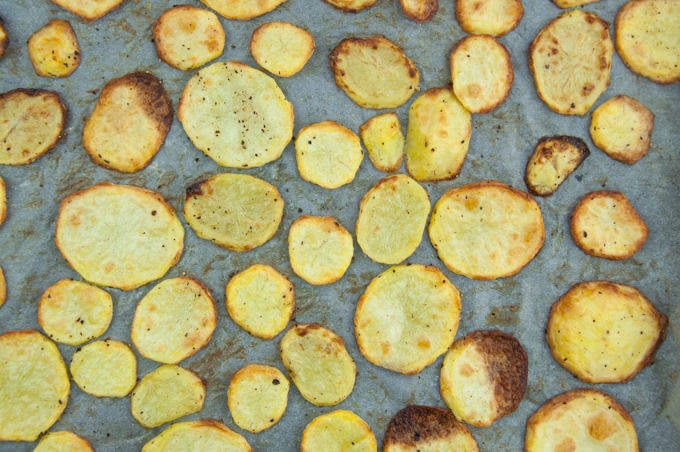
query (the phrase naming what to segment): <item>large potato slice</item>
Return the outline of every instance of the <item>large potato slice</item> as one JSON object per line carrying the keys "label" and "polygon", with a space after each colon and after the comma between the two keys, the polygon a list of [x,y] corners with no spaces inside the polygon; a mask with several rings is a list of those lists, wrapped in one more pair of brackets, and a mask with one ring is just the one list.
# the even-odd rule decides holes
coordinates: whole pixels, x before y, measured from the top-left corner
{"label": "large potato slice", "polygon": [[359,133],[368,154],[370,160],[376,169],[385,172],[393,172],[398,170],[402,163],[403,159],[405,140],[400,121],[398,115],[394,112],[387,112],[378,114],[370,118],[360,126]]}
{"label": "large potato slice", "polygon": [[223,450],[237,452],[252,452],[252,449],[245,438],[218,421],[210,419],[178,422],[171,425],[143,446],[142,452],[159,452],[192,450],[196,448],[206,451],[219,451]]}
{"label": "large potato slice", "polygon": [[343,11],[350,12],[358,12],[371,6],[376,3],[377,0],[324,0],[329,4]]}
{"label": "large potato slice", "polygon": [[70,23],[62,19],[53,19],[30,36],[27,42],[29,57],[37,75],[48,77],[67,77],[77,69],[81,60],[81,52],[77,37]]}
{"label": "large potato slice", "polygon": [[287,0],[201,0],[202,3],[211,8],[227,19],[242,20],[248,20],[265,14],[273,10]]}
{"label": "large potato slice", "polygon": [[583,140],[577,137],[567,136],[552,136],[550,137],[542,137],[539,141],[528,161],[525,170],[525,181],[528,189],[532,194],[540,196],[548,196],[553,194],[568,177],[583,161],[591,153]]}
{"label": "large potato slice", "polygon": [[46,433],[39,441],[33,452],[61,452],[65,451],[72,452],[93,452],[93,449],[89,441],[82,437],[70,431],[63,430],[61,431],[55,431]]}
{"label": "large potato slice", "polygon": [[473,34],[485,34],[493,36],[502,36],[508,33],[517,27],[523,16],[524,10],[521,0],[456,0],[455,7],[456,18],[462,29],[467,32]]}
{"label": "large potato slice", "polygon": [[278,21],[261,24],[252,34],[249,46],[251,54],[257,63],[270,73],[282,77],[290,77],[302,69],[314,52],[315,44],[313,35],[306,30],[291,23]]}
{"label": "large potato slice", "polygon": [[377,442],[374,434],[369,424],[364,421],[360,416],[349,410],[335,410],[318,416],[308,423],[302,434],[300,448],[301,452],[312,452],[324,450],[330,450],[358,452],[377,452]]}
{"label": "large potato slice", "polygon": [[87,280],[96,284],[130,290],[162,277],[179,259],[183,251],[184,230],[172,207],[159,193],[143,188],[104,182],[70,194],[62,200],[56,222],[55,242],[66,261]]}
{"label": "large potato slice", "polygon": [[117,340],[107,339],[103,341],[95,341],[77,349],[73,356],[70,366],[70,371],[74,381],[82,391],[97,397],[115,397],[119,398],[126,397],[134,387],[137,381],[137,357],[127,344]]}
{"label": "large potato slice", "polygon": [[50,0],[54,3],[76,15],[87,20],[95,20],[118,8],[123,2],[125,0]]}
{"label": "large potato slice", "polygon": [[434,17],[438,10],[439,3],[438,0],[400,0],[400,4],[403,14],[407,17],[417,22],[426,22],[430,20]]}

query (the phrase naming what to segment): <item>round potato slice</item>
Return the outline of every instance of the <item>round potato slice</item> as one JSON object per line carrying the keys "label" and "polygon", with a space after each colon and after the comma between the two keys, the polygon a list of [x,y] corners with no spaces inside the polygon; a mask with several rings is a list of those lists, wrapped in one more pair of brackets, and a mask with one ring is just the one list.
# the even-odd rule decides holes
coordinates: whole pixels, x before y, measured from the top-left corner
{"label": "round potato slice", "polygon": [[70,381],[63,358],[55,344],[37,331],[28,330],[6,332],[0,335],[0,390],[0,441],[35,441],[40,434],[48,430],[60,417],[67,405],[70,389]]}
{"label": "round potato slice", "polygon": [[530,452],[537,452],[549,450],[615,450],[623,452],[634,452],[639,450],[634,423],[628,412],[612,397],[595,389],[577,388],[558,395],[543,404],[528,420],[525,437],[525,451]]}
{"label": "round potato slice", "polygon": [[398,170],[402,163],[403,159],[405,140],[400,121],[398,115],[394,112],[387,112],[378,114],[370,118],[360,126],[359,130],[361,139],[368,153],[369,158],[374,167],[379,170],[385,172],[393,172]]}
{"label": "round potato slice", "polygon": [[329,57],[330,67],[334,75],[337,86],[341,89],[357,104],[362,107],[375,109],[396,108],[404,104],[419,88],[420,74],[413,61],[409,59],[401,48],[385,37],[376,35],[364,38],[352,37],[342,40],[331,52]]}
{"label": "round potato slice", "polygon": [[554,19],[539,32],[530,45],[529,54],[529,64],[539,96],[552,111],[567,115],[584,115],[609,85],[613,51],[614,47],[609,32],[609,24],[595,14],[577,9],[566,12]]}
{"label": "round potato slice", "polygon": [[242,20],[248,20],[265,14],[273,10],[287,0],[201,0],[202,3],[211,8],[227,19]]}
{"label": "round potato slice", "polygon": [[386,264],[396,264],[400,263],[410,256],[421,243],[430,208],[430,198],[425,188],[406,175],[394,175],[382,179],[362,197],[355,229],[357,241],[364,253],[374,261]]}
{"label": "round potato slice", "polygon": [[606,281],[590,281],[574,285],[552,305],[546,332],[546,338],[555,360],[567,370],[583,381],[590,383],[618,383],[628,381],[653,362],[655,353],[665,339],[668,320],[643,294],[632,286]]}
{"label": "round potato slice", "polygon": [[515,29],[523,17],[524,10],[521,0],[456,0],[455,7],[456,18],[462,29],[467,32],[473,34],[483,34],[500,37]]}
{"label": "round potato slice", "polygon": [[377,442],[371,427],[359,416],[350,410],[336,410],[318,416],[308,423],[302,433],[300,449],[303,452],[310,452],[326,450],[373,452],[377,451]]}
{"label": "round potato slice", "polygon": [[179,102],[178,118],[191,141],[196,147],[222,166],[238,168],[258,167],[278,159],[292,138],[294,118],[293,106],[286,98],[274,79],[263,72],[239,62],[215,62],[199,70],[186,84]]}
{"label": "round potato slice", "polygon": [[51,1],[74,14],[87,20],[93,21],[103,16],[119,7],[123,0],[51,0]]}
{"label": "round potato slice", "polygon": [[110,325],[113,315],[113,301],[111,295],[101,288],[79,281],[68,279],[62,279],[51,286],[42,294],[38,307],[38,322],[48,336],[55,341],[71,345],[79,345],[103,335]]}
{"label": "round potato slice", "polygon": [[119,398],[126,397],[134,387],[137,381],[137,359],[134,353],[126,343],[117,340],[108,339],[90,343],[75,351],[70,366],[70,371],[74,381],[80,389],[89,394],[98,397],[114,397]]}
{"label": "round potato slice", "polygon": [[350,12],[358,12],[371,6],[376,3],[377,0],[324,0],[329,4],[343,11]]}
{"label": "round potato slice", "polygon": [[407,17],[417,22],[426,22],[432,19],[438,11],[439,5],[438,0],[400,0],[400,6],[403,14]]}
{"label": "round potato slice", "polygon": [[61,98],[56,92],[36,89],[16,89],[0,95],[0,147],[3,151],[0,155],[0,164],[13,165],[21,165],[31,163],[55,146],[60,137],[65,124],[67,109]]}
{"label": "round potato slice", "polygon": [[445,353],[454,340],[460,319],[461,303],[459,291],[437,267],[415,264],[394,266],[386,270],[371,281],[358,301],[354,318],[355,335],[360,352],[367,360],[376,365],[403,374],[416,374],[432,363],[440,356]]}
{"label": "round potato slice", "polygon": [[252,452],[252,448],[244,437],[230,429],[220,421],[209,419],[178,422],[172,424],[143,446],[142,452],[157,452],[191,450],[200,444],[202,450],[210,451],[225,450],[237,452]]}
{"label": "round potato slice", "polygon": [[533,259],[542,247],[545,239],[545,229],[540,208],[534,199],[528,194],[497,181],[485,181],[451,189],[442,195],[435,204],[428,228],[429,237],[440,258],[451,271],[474,279],[493,279],[511,276],[517,273]]}
{"label": "round potato slice", "polygon": [[311,403],[318,406],[330,406],[338,404],[348,397],[353,390],[356,376],[356,365],[347,350],[343,339],[335,333],[315,323],[310,324],[297,324],[287,331],[280,343],[280,352],[282,361],[290,376],[302,397]]}
{"label": "round potato slice", "polygon": [[570,136],[558,135],[540,138],[538,143],[527,163],[524,177],[528,190],[533,194],[539,196],[551,196],[569,176],[590,154],[588,147],[581,138]]}
{"label": "round potato slice", "polygon": [[194,354],[209,343],[217,322],[217,314],[214,301],[208,289],[196,279],[183,276],[164,280],[151,289],[138,303],[131,323],[131,340],[141,355],[149,359],[164,363],[176,363]]}
{"label": "round potato slice", "polygon": [[77,69],[81,60],[81,52],[77,37],[70,23],[62,19],[53,19],[42,27],[29,37],[27,42],[29,57],[37,75],[47,77],[67,77]]}
{"label": "round potato slice", "polygon": [[89,442],[89,441],[70,431],[55,431],[46,433],[39,441],[33,452],[60,452],[64,451],[75,452],[91,452],[94,450]]}
{"label": "round potato slice", "polygon": [[314,52],[315,44],[313,35],[306,30],[291,23],[278,21],[261,24],[252,34],[249,46],[250,52],[257,63],[270,73],[282,77],[290,77],[302,69]]}
{"label": "round potato slice", "polygon": [[249,364],[242,368],[234,374],[228,388],[227,397],[227,405],[234,421],[240,428],[254,433],[258,433],[271,427],[279,421],[285,412],[287,404],[290,383],[283,373],[276,367],[258,364]]}
{"label": "round potato slice", "polygon": [[159,193],[143,188],[104,182],[73,193],[62,200],[56,222],[55,242],[67,262],[87,280],[95,284],[130,290],[162,277],[179,259],[183,250],[184,230],[172,207]]}
{"label": "round potato slice", "polygon": [[221,173],[190,186],[186,191],[184,210],[185,219],[198,236],[232,251],[242,252],[250,250],[264,244],[274,236],[282,220],[284,204],[283,199],[275,186],[257,177],[243,174]]}

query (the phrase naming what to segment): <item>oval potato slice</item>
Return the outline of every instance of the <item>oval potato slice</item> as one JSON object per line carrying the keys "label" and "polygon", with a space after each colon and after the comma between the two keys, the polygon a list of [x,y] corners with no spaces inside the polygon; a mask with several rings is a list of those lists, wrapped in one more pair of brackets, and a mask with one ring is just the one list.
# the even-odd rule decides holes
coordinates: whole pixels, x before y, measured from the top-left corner
{"label": "oval potato slice", "polygon": [[37,75],[47,77],[67,77],[77,69],[81,60],[81,52],[77,37],[70,23],[62,19],[53,19],[30,36],[27,42],[29,57]]}
{"label": "oval potato slice", "polygon": [[237,452],[252,452],[252,448],[243,436],[233,431],[219,421],[210,419],[193,420],[174,423],[144,445],[141,452],[154,452],[190,450],[200,444],[202,449],[208,451],[227,450]]}
{"label": "oval potato slice", "polygon": [[70,371],[73,379],[80,389],[87,393],[96,397],[115,397],[119,398],[126,397],[134,387],[137,382],[137,357],[127,344],[117,340],[107,339],[103,341],[95,341],[77,349],[73,356],[70,366]]}
{"label": "oval potato slice", "polygon": [[430,20],[434,17],[438,10],[439,5],[438,0],[400,0],[400,4],[403,14],[407,17],[417,22],[426,22]]}
{"label": "oval potato slice", "polygon": [[528,161],[525,170],[525,180],[528,190],[533,194],[539,196],[548,196],[553,194],[568,177],[583,161],[590,153],[586,144],[581,138],[570,136],[553,136],[540,138],[538,143]]}
{"label": "oval potato slice", "polygon": [[308,423],[302,434],[300,448],[301,452],[311,452],[323,450],[331,450],[365,452],[377,451],[377,442],[374,434],[369,424],[364,421],[360,416],[349,410],[335,410],[318,416]]}
{"label": "oval potato slice", "polygon": [[462,29],[467,32],[473,34],[485,34],[498,37],[505,35],[517,27],[523,16],[524,10],[521,0],[456,0],[455,7],[456,18]]}
{"label": "oval potato slice", "polygon": [[64,431],[55,431],[46,433],[40,440],[33,451],[34,452],[60,452],[64,451],[75,452],[91,452],[94,450],[89,441],[70,431],[62,430]]}
{"label": "oval potato slice", "polygon": [[84,19],[92,21],[102,17],[120,6],[124,0],[50,0],[54,3],[76,15]]}
{"label": "oval potato slice", "polygon": [[314,52],[315,44],[313,35],[306,30],[291,23],[278,21],[261,24],[252,34],[249,46],[250,51],[257,63],[270,73],[282,77],[290,77],[302,69]]}
{"label": "oval potato slice", "polygon": [[273,10],[287,0],[201,0],[202,3],[211,8],[227,19],[242,20],[249,20],[267,13]]}
{"label": "oval potato slice", "polygon": [[398,115],[394,112],[387,112],[378,114],[370,118],[360,126],[359,132],[362,141],[367,151],[370,160],[374,167],[379,170],[385,172],[393,172],[398,170],[402,163],[403,159],[405,140],[400,121]]}

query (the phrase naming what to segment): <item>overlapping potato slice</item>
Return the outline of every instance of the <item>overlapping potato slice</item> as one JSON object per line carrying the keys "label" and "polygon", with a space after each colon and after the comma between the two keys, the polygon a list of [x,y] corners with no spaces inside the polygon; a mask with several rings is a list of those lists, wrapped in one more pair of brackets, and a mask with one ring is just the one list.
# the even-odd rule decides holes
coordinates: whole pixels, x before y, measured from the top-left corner
{"label": "overlapping potato slice", "polygon": [[577,388],[555,396],[543,404],[527,421],[525,439],[525,451],[530,452],[539,452],[549,450],[615,450],[623,452],[634,452],[639,450],[636,431],[632,417],[614,398],[596,389],[584,388]]}
{"label": "overlapping potato slice", "polygon": [[614,47],[609,32],[609,24],[593,13],[575,9],[564,13],[550,22],[539,32],[530,45],[529,54],[529,64],[539,96],[552,111],[567,115],[584,115],[609,85],[613,51]]}
{"label": "overlapping potato slice", "polygon": [[437,12],[439,4],[438,0],[400,0],[401,10],[405,16],[417,22],[426,22],[432,19]]}
{"label": "overlapping potato slice", "polygon": [[311,403],[318,406],[331,406],[339,403],[346,399],[353,390],[356,377],[356,365],[347,350],[343,339],[334,332],[315,323],[309,324],[296,324],[287,331],[280,343],[280,353],[282,361],[292,380],[302,397]]}
{"label": "overlapping potato slice", "polygon": [[231,61],[214,63],[199,70],[186,84],[179,101],[178,118],[191,141],[199,149],[222,166],[240,168],[257,167],[278,159],[292,138],[294,116],[293,107],[272,77],[261,71],[239,62]]}
{"label": "overlapping potato slice", "polygon": [[473,34],[484,34],[494,36],[502,36],[508,33],[517,27],[523,16],[524,10],[521,0],[456,0],[455,7],[456,18],[462,29],[467,32]]}
{"label": "overlapping potato slice", "polygon": [[123,2],[125,0],[50,0],[54,3],[80,17],[87,20],[95,20],[105,15],[119,7]]}
{"label": "overlapping potato slice", "polygon": [[541,137],[528,161],[525,170],[525,181],[528,189],[532,194],[540,196],[548,196],[554,193],[559,187],[590,153],[589,149],[583,140],[577,137],[566,136]]}
{"label": "overlapping potato slice", "polygon": [[121,341],[110,339],[95,341],[77,349],[73,356],[70,366],[70,371],[74,381],[82,391],[97,397],[114,397],[119,398],[126,397],[134,387],[137,382],[137,359],[134,353],[128,345]]}
{"label": "overlapping potato slice", "polygon": [[233,431],[221,422],[213,419],[200,419],[202,420],[186,421],[174,423],[144,445],[141,452],[157,452],[190,450],[199,445],[202,450],[211,451],[226,450],[236,452],[253,452],[252,448],[243,436]]}
{"label": "overlapping potato slice", "polygon": [[467,154],[472,130],[472,121],[470,112],[466,109],[455,96],[451,88],[430,88],[419,96],[409,107],[408,120],[405,148],[406,168],[411,177],[418,181],[437,181],[451,179],[459,174]]}
{"label": "overlapping potato slice", "polygon": [[67,404],[70,390],[70,383],[65,363],[56,345],[40,333],[32,330],[8,331],[0,335],[0,392],[0,441],[34,441],[60,418]]}
{"label": "overlapping potato slice", "polygon": [[56,223],[55,242],[66,262],[87,280],[96,284],[130,290],[162,277],[180,258],[184,243],[184,230],[172,207],[159,193],[141,187],[103,182],[68,195],[61,202]]}
{"label": "overlapping potato slice", "polygon": [[362,107],[375,109],[396,108],[404,104],[419,88],[420,73],[417,68],[400,47],[383,36],[376,35],[363,38],[357,37],[346,38],[336,45],[329,57],[330,67],[334,75],[336,84],[357,104]]}
{"label": "overlapping potato slice", "polygon": [[3,56],[9,44],[9,37],[2,18],[0,18],[0,59]]}
{"label": "overlapping potato slice", "polygon": [[60,96],[56,92],[39,89],[24,89],[20,88],[0,94],[0,150],[0,164],[13,165],[19,165],[31,163],[52,148],[60,138],[65,124],[67,109]]}
{"label": "overlapping potato slice", "polygon": [[497,181],[485,181],[450,189],[435,203],[428,228],[429,237],[440,258],[451,271],[475,279],[493,279],[511,276],[517,273],[533,259],[542,247],[545,239],[545,229],[540,208],[536,202],[529,194]]}
{"label": "overlapping potato slice", "polygon": [[77,69],[81,60],[81,52],[77,37],[70,23],[62,19],[53,19],[30,36],[27,42],[29,58],[37,75],[47,77],[67,77]]}
{"label": "overlapping potato slice", "polygon": [[287,0],[201,0],[202,3],[211,8],[227,19],[242,20],[249,20],[267,13],[273,10]]}
{"label": "overlapping potato slice", "polygon": [[360,126],[359,133],[362,141],[367,151],[370,160],[374,167],[379,170],[385,172],[393,172],[398,170],[402,163],[404,151],[405,139],[399,118],[395,112],[385,112],[371,117]]}
{"label": "overlapping potato slice", "polygon": [[370,282],[358,302],[354,318],[355,334],[359,350],[366,359],[375,365],[404,374],[415,374],[434,362],[438,357],[445,353],[454,340],[460,319],[461,303],[459,291],[438,268],[428,265],[415,264],[394,266],[384,271]]}
{"label": "overlapping potato slice", "polygon": [[323,0],[327,3],[343,11],[350,12],[358,12],[371,6],[376,3],[377,0]]}
{"label": "overlapping potato slice", "polygon": [[186,191],[184,210],[185,219],[198,236],[211,241],[229,250],[242,252],[250,250],[265,243],[274,236],[280,224],[283,214],[284,202],[277,188],[265,180],[247,174],[221,173],[190,186]]}
{"label": "overlapping potato slice", "polygon": [[264,23],[255,30],[251,37],[249,47],[251,53],[257,63],[270,73],[282,77],[290,77],[302,69],[314,52],[315,44],[313,35],[308,31],[291,23],[277,21]]}
{"label": "overlapping potato slice", "polygon": [[377,442],[370,425],[359,416],[350,410],[334,410],[316,417],[308,423],[302,433],[300,449],[303,452],[311,452],[323,450],[330,450],[364,452],[377,452]]}
{"label": "overlapping potato slice", "polygon": [[64,451],[75,452],[91,452],[94,450],[88,440],[70,431],[64,430],[60,431],[47,432],[40,440],[32,452],[60,452]]}
{"label": "overlapping potato slice", "polygon": [[113,301],[111,295],[101,288],[79,281],[68,279],[61,279],[42,293],[38,306],[38,322],[48,336],[54,341],[71,345],[80,345],[104,334],[110,325],[113,315]]}

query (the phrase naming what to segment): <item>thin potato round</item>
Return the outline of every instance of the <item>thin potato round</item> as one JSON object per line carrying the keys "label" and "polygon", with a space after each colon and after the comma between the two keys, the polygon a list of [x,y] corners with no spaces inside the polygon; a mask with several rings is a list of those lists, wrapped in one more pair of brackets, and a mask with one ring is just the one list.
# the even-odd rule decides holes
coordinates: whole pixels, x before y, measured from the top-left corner
{"label": "thin potato round", "polygon": [[438,0],[400,0],[400,4],[402,12],[405,16],[417,22],[426,22],[432,19],[438,11],[439,4]]}
{"label": "thin potato round", "polygon": [[137,381],[137,359],[134,353],[126,343],[117,340],[107,339],[106,340],[92,342],[76,350],[71,361],[70,370],[73,380],[81,390],[96,397],[114,397],[119,398],[126,397],[134,387]]}
{"label": "thin potato round", "polygon": [[76,15],[87,20],[93,21],[103,16],[119,7],[123,2],[125,0],[50,0],[54,3]]}
{"label": "thin potato round", "polygon": [[191,450],[199,444],[202,450],[210,451],[225,450],[237,452],[252,452],[252,448],[243,436],[233,431],[219,421],[210,419],[201,419],[201,420],[177,422],[172,424],[143,446],[142,452],[155,452]]}
{"label": "thin potato round", "polygon": [[367,151],[370,160],[374,167],[379,170],[385,172],[393,172],[398,170],[402,163],[403,159],[405,139],[398,115],[394,112],[387,112],[378,114],[370,118],[360,126],[359,132],[362,141]]}
{"label": "thin potato round", "polygon": [[456,0],[455,7],[456,18],[462,29],[467,32],[473,34],[485,34],[498,37],[506,34],[515,29],[523,17],[524,9],[521,0]]}
{"label": "thin potato round", "polygon": [[216,11],[219,14],[227,19],[242,20],[249,20],[267,13],[273,10],[287,0],[201,0],[202,3]]}
{"label": "thin potato round", "polygon": [[377,0],[323,0],[327,3],[343,11],[348,12],[358,12],[371,6],[376,3]]}
{"label": "thin potato round", "polygon": [[586,143],[578,137],[566,136],[541,137],[525,168],[525,180],[527,187],[532,194],[540,196],[548,196],[554,193],[559,187],[590,153]]}
{"label": "thin potato round", "polygon": [[251,37],[249,47],[255,61],[268,72],[281,77],[290,77],[302,69],[314,52],[315,44],[313,35],[306,30],[291,23],[278,21],[264,23],[255,30]]}
{"label": "thin potato round", "polygon": [[330,450],[358,452],[377,452],[377,442],[370,425],[354,412],[347,410],[335,410],[318,416],[308,423],[302,433],[300,448],[301,452],[313,452],[323,450]]}
{"label": "thin potato round", "polygon": [[33,451],[34,452],[61,452],[65,451],[74,452],[93,452],[93,449],[89,441],[82,437],[70,431],[62,430],[64,431],[55,431],[46,433],[40,440]]}
{"label": "thin potato round", "polygon": [[81,52],[77,37],[70,23],[62,19],[53,19],[30,36],[27,42],[29,58],[37,75],[47,77],[68,77],[80,66]]}

